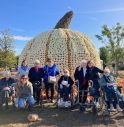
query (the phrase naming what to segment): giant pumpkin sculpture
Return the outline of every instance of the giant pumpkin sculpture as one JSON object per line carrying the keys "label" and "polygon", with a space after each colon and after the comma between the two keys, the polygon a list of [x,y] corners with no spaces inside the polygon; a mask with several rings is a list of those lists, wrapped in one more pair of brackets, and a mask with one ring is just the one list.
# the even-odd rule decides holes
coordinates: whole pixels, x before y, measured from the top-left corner
{"label": "giant pumpkin sculpture", "polygon": [[39,59],[41,61],[41,65],[45,65],[46,63],[47,58],[53,58],[53,59],[58,66],[59,69],[61,70],[65,67],[69,69],[71,75],[73,74],[75,67],[79,65],[79,62],[83,59],[92,60],[95,62],[96,66],[100,66],[100,59],[95,47],[88,36],[83,33],[75,31],[68,29],[73,13],[71,10],[70,12],[66,13],[60,20],[55,27],[55,28],[47,32],[44,32],[40,34],[30,41],[24,49],[21,54],[19,58],[19,65],[23,59],[27,59],[29,65],[32,66],[34,65],[34,61],[37,59]]}

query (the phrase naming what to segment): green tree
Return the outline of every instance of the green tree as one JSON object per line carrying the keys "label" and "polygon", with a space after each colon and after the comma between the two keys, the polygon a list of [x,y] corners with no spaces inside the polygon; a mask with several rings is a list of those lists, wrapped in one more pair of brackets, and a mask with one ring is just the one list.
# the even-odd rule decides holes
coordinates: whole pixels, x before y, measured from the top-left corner
{"label": "green tree", "polygon": [[106,25],[105,24],[102,28],[102,31],[100,35],[96,35],[96,36],[98,39],[99,40],[107,46],[110,52],[112,57],[112,61],[115,63],[116,69],[116,73],[118,73],[118,66],[119,62],[122,58],[124,56],[124,52],[122,50],[124,47],[124,28],[119,24],[121,23],[118,23],[114,26],[116,27],[110,28]]}
{"label": "green tree", "polygon": [[14,42],[13,44],[14,40],[10,30],[9,29],[5,29],[5,30],[0,31],[0,66],[5,68],[10,67],[13,65],[11,64],[15,64],[16,60],[16,58],[14,50]]}
{"label": "green tree", "polygon": [[111,55],[107,47],[102,47],[98,50],[100,50],[100,59],[104,61],[103,62],[106,64],[109,64],[111,60]]}

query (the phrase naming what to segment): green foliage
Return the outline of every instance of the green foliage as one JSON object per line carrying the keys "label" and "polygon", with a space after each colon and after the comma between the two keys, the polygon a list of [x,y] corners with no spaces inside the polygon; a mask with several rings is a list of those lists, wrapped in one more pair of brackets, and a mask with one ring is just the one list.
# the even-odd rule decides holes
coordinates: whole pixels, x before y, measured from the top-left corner
{"label": "green foliage", "polygon": [[110,28],[106,25],[105,24],[102,28],[101,35],[96,35],[97,39],[101,41],[101,42],[105,44],[105,47],[106,45],[108,49],[111,54],[112,59],[113,63],[114,61],[116,65],[116,69],[118,70],[118,64],[124,57],[124,28],[119,24],[121,23],[117,23],[115,27],[111,28]]}
{"label": "green foliage", "polygon": [[4,67],[2,68],[9,67],[10,68],[14,66],[14,64],[18,63],[15,61],[17,61],[16,58],[14,50],[14,45],[13,47],[14,43],[13,45],[14,40],[10,30],[8,29],[4,29],[6,30],[0,31],[0,67]]}
{"label": "green foliage", "polygon": [[100,59],[104,61],[103,62],[106,64],[109,64],[111,60],[111,55],[107,47],[101,47],[100,50]]}

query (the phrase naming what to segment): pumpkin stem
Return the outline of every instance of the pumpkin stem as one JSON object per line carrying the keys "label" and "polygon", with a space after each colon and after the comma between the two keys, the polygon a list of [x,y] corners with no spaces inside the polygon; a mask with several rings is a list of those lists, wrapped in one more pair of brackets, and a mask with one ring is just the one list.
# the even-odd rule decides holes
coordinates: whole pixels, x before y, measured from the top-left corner
{"label": "pumpkin stem", "polygon": [[73,11],[70,11],[68,12],[59,20],[54,29],[62,28],[67,29],[69,28],[70,23],[73,16]]}

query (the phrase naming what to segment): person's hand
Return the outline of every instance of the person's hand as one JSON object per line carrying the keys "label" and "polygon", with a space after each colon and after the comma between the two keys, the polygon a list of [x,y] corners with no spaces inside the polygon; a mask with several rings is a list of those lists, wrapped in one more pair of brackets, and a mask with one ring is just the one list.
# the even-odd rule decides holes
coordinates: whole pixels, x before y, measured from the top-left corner
{"label": "person's hand", "polygon": [[75,83],[78,83],[78,80],[75,80]]}
{"label": "person's hand", "polygon": [[89,83],[92,83],[94,81],[90,80],[89,79]]}
{"label": "person's hand", "polygon": [[71,84],[67,84],[67,87],[71,86],[69,85]]}
{"label": "person's hand", "polygon": [[61,83],[60,85],[60,89],[63,89],[63,85]]}
{"label": "person's hand", "polygon": [[8,90],[9,92],[10,88],[8,87],[4,87],[3,89],[4,91]]}

